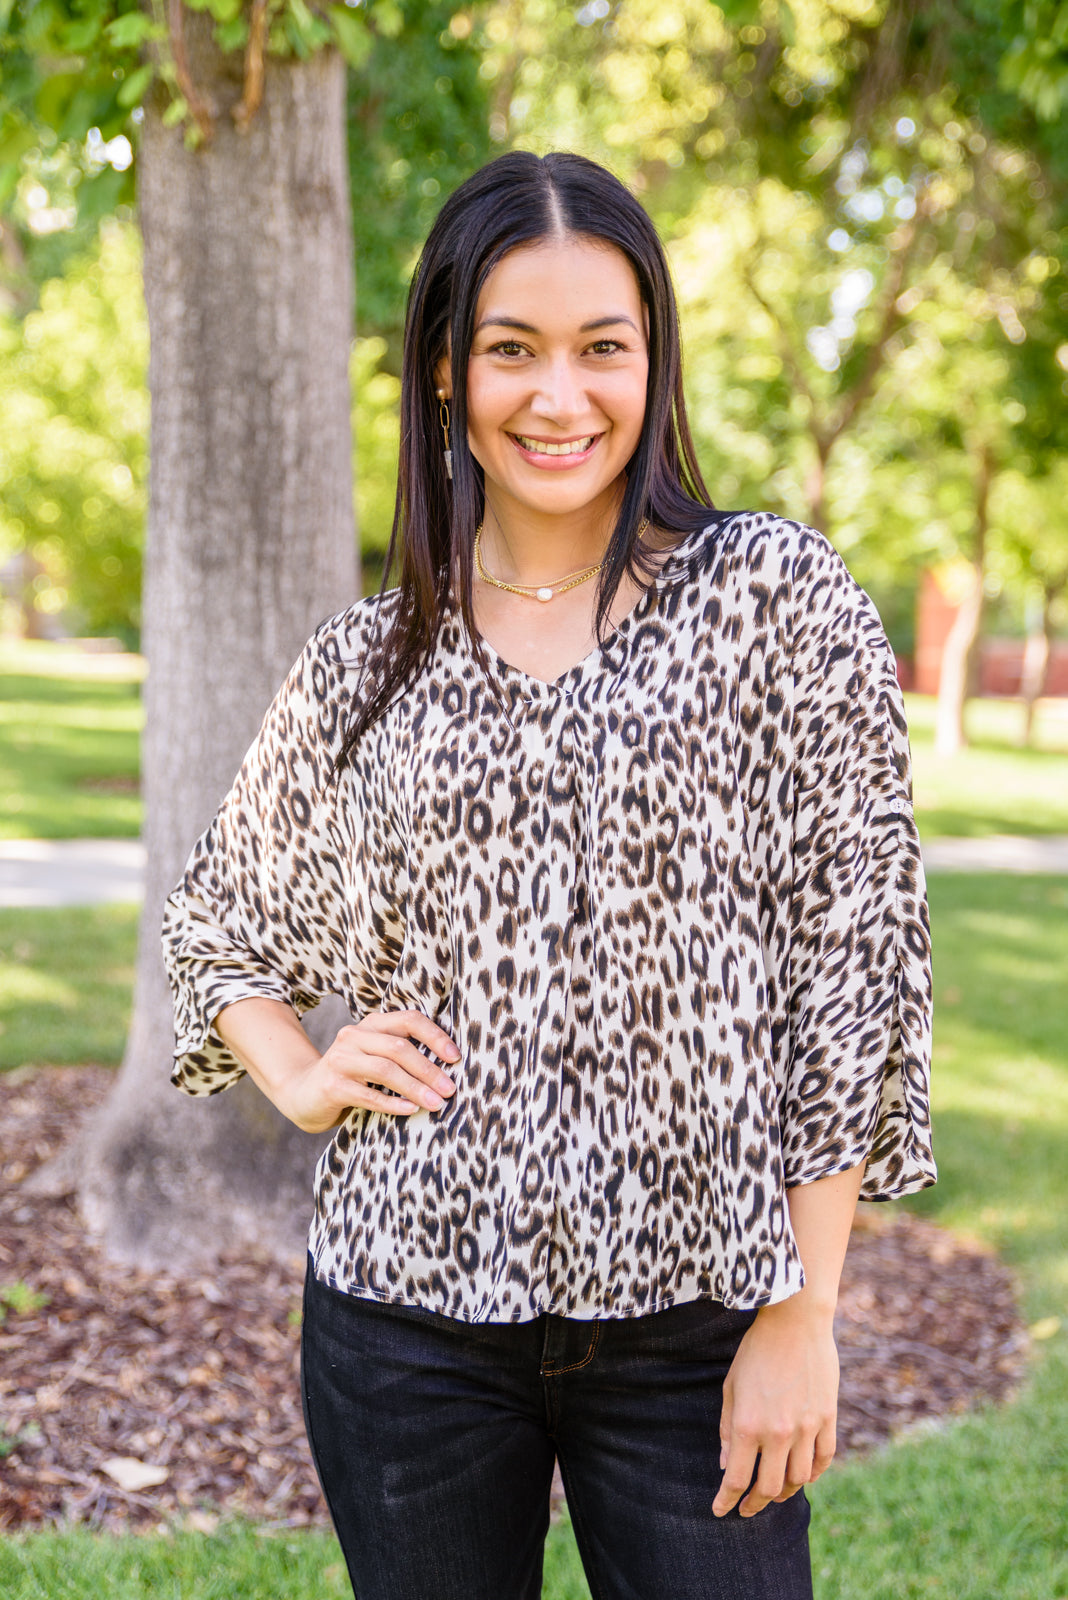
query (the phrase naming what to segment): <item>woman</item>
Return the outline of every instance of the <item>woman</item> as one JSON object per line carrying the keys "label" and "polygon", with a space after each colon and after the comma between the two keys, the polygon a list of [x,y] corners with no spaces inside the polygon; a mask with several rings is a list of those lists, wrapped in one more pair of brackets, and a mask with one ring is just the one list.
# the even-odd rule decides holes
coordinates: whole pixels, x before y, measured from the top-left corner
{"label": "woman", "polygon": [[[856,1197],[897,1195],[933,1182],[926,1099],[929,1001],[928,933],[903,719],[892,659],[874,610],[821,535],[767,515],[715,513],[703,486],[685,419],[675,305],[662,248],[643,210],[609,173],[573,155],[509,154],[476,174],[445,204],[414,275],[405,333],[400,482],[391,552],[400,584],[323,624],[304,650],[169,906],[165,942],[178,1010],[177,1086],[213,1094],[246,1072],[298,1127],[336,1131],[318,1166],[302,1345],[306,1421],[318,1468],[359,1600],[506,1600],[537,1595],[555,1456],[594,1596],[679,1599],[810,1595],[805,1494],[833,1456],[837,1366],[831,1320]],[[320,1055],[297,1019],[327,993],[342,994],[356,1020]]]}

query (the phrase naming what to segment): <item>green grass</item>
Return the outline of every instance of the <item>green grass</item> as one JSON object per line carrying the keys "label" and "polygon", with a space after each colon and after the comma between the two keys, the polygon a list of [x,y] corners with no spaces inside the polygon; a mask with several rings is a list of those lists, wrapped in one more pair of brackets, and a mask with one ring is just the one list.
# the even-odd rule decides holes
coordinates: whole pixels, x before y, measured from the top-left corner
{"label": "green grass", "polygon": [[93,1062],[110,1065],[120,1062],[129,1016],[134,970],[138,907],[126,904],[66,909],[0,909],[0,1070],[41,1063],[70,1064]]}
{"label": "green grass", "polygon": [[[328,1600],[352,1597],[339,1548],[332,1535],[324,1532],[271,1532],[236,1523],[209,1535],[188,1532],[136,1537],[99,1536],[81,1528],[0,1541],[0,1592],[9,1600],[115,1600]],[[566,1522],[551,1530],[546,1549],[543,1596],[556,1600],[590,1600],[569,1526]]]}
{"label": "green grass", "polygon": [[60,645],[0,644],[0,838],[137,837],[142,826],[138,785],[141,714],[139,657],[89,657]]}
{"label": "green grass", "polygon": [[[956,874],[931,877],[930,892],[935,938],[936,1028],[934,1102],[940,1185],[909,1201],[909,1207],[998,1247],[1018,1273],[1026,1316],[1042,1332],[1031,1376],[1015,1402],[903,1439],[873,1458],[836,1467],[814,1490],[813,1556],[818,1600],[1068,1600],[1068,1111],[1068,879]],[[0,1542],[0,1592],[14,1600],[93,1600],[104,1591],[111,1600],[244,1600],[291,1600],[348,1593],[335,1542],[326,1534],[279,1534],[234,1527],[217,1533],[102,1539],[83,1531],[35,1534]],[[41,958],[90,991],[117,958],[132,962],[133,914],[123,907],[112,930],[118,944],[105,956],[99,912],[8,912],[0,923],[0,945],[40,921]],[[549,1536],[544,1600],[588,1600],[569,1526],[564,1523]],[[58,1059],[42,1013],[35,1059]],[[58,918],[67,920],[65,954],[59,955]]]}
{"label": "green grass", "polygon": [[[272,1532],[239,1524],[225,1526],[212,1536],[188,1532],[131,1538],[99,1536],[80,1529],[0,1541],[0,1592],[9,1600],[97,1600],[104,1594],[111,1600],[327,1600],[352,1597],[338,1545],[331,1534],[318,1532]],[[552,1529],[546,1547],[544,1596],[557,1600],[590,1600],[568,1524]]]}
{"label": "green grass", "polygon": [[840,1466],[814,1492],[813,1558],[820,1600],[1060,1600],[1068,1595],[1068,1122],[1068,879],[935,875],[929,885],[935,940],[936,1025],[933,1102],[940,1184],[907,1203],[914,1210],[995,1246],[1017,1271],[1026,1317],[1049,1337],[1036,1344],[1032,1376],[1015,1403],[950,1423],[936,1435],[905,1438],[868,1461]]}
{"label": "green grass", "polygon": [[1040,702],[1034,749],[1021,749],[1017,743],[1023,725],[1020,704],[1009,700],[983,700],[970,703],[966,719],[971,745],[952,760],[937,757],[934,750],[935,701],[911,694],[906,700],[914,764],[914,792],[918,825],[924,838],[944,836],[979,836],[992,833],[1040,835],[1068,833],[1068,705],[1062,701]]}

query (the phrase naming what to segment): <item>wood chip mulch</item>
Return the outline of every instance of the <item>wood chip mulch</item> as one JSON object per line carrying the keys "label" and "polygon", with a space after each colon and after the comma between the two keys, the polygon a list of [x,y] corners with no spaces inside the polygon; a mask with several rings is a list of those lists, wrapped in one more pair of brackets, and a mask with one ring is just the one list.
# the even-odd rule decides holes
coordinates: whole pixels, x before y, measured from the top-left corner
{"label": "wood chip mulch", "polygon": [[[103,1100],[113,1077],[105,1068],[30,1069],[0,1079],[0,1529],[76,1521],[110,1529],[183,1524],[210,1532],[221,1515],[241,1515],[283,1527],[326,1522],[325,1512],[304,1438],[297,1377],[302,1263],[232,1255],[206,1275],[147,1274],[110,1264],[88,1241],[70,1201],[27,1195],[21,1182],[70,1139],[80,1119]],[[866,1451],[901,1430],[1009,1396],[1026,1368],[1027,1344],[1009,1273],[995,1256],[924,1221],[881,1207],[863,1207],[847,1258],[837,1329],[842,1366],[840,1453]]]}

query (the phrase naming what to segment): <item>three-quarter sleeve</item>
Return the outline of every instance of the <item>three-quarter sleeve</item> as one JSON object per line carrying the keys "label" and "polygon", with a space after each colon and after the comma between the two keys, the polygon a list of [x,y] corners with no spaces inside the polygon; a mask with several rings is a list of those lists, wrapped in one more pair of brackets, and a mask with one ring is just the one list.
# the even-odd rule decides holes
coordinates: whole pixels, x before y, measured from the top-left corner
{"label": "three-quarter sleeve", "polygon": [[822,536],[802,538],[793,573],[793,877],[790,904],[789,1033],[785,1080],[780,1086],[780,1122],[786,1185],[799,1186],[867,1161],[861,1196],[881,1200],[926,1187],[936,1179],[930,1136],[931,983],[930,932],[919,840],[912,808],[910,751],[893,655],[874,607]]}
{"label": "three-quarter sleeve", "polygon": [[337,833],[336,781],[332,769],[341,712],[340,693],[343,676],[333,635],[325,624],[307,645],[272,704],[225,801],[191,852],[182,880],[166,903],[163,932],[164,958],[174,997],[176,1042],[173,1084],[193,1096],[208,1095],[229,1087],[244,1071],[212,1027],[224,1006],[253,996],[284,1001],[301,1014],[343,987],[345,964],[343,852]]}

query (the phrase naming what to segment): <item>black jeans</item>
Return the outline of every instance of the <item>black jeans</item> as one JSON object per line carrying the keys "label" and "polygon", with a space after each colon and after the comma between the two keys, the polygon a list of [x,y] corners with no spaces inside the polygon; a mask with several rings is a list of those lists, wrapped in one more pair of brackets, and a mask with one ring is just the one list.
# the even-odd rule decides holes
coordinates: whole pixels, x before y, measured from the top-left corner
{"label": "black jeans", "polygon": [[554,1458],[558,1456],[576,1537],[594,1600],[811,1600],[807,1505],[802,1492],[745,1520],[735,1511],[718,1520],[710,1510],[720,1479],[718,1429],[723,1379],[752,1315],[703,1300],[634,1319],[581,1321],[548,1314],[526,1323],[471,1325],[433,1313],[358,1299],[320,1284],[309,1270],[304,1301],[302,1388],[309,1441],[358,1600],[538,1600]]}

